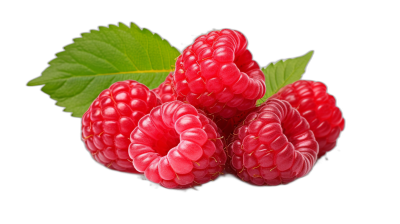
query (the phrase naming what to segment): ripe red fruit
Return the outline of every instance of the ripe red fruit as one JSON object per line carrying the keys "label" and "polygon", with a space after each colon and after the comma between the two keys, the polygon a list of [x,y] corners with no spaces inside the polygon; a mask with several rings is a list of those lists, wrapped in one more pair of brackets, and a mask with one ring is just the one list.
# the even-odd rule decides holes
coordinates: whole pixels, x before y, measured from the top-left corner
{"label": "ripe red fruit", "polygon": [[149,113],[152,108],[160,104],[157,99],[155,94],[144,85],[135,81],[123,81],[114,83],[110,88],[105,90],[96,98],[82,118],[82,138],[87,148],[91,153],[94,159],[98,162],[112,169],[125,172],[138,173],[134,168],[128,154],[128,147],[130,143],[129,136],[140,120],[144,115]]}
{"label": "ripe red fruit", "polygon": [[226,159],[226,155],[223,149],[224,145],[217,130],[217,125],[191,105],[178,101],[171,101],[163,104],[153,109],[150,114],[146,115],[140,120],[138,125],[131,134],[131,143],[129,147],[129,155],[133,162],[134,166],[138,171],[143,172],[147,179],[155,183],[158,183],[167,188],[186,188],[205,183],[218,177],[224,169]]}
{"label": "ripe red fruit", "polygon": [[198,37],[192,45],[186,48],[176,61],[174,80],[177,94],[185,96],[187,101],[197,108],[204,109],[207,113],[226,118],[234,117],[238,112],[248,110],[256,105],[256,101],[264,96],[266,90],[265,83],[265,77],[258,64],[252,59],[252,55],[247,49],[247,41],[243,34],[233,30],[225,29],[220,31],[213,31],[205,35]]}
{"label": "ripe red fruit", "polygon": [[319,151],[318,158],[324,155],[335,147],[336,143],[341,131],[343,131],[345,122],[343,118],[340,110],[336,105],[336,101],[334,97],[327,93],[327,88],[323,83],[310,81],[300,80],[283,88],[276,94],[272,97],[279,99],[288,101],[292,106],[297,109],[300,113],[309,123],[319,145]]}
{"label": "ripe red fruit", "polygon": [[174,81],[174,72],[171,72],[166,78],[164,82],[162,83],[156,88],[152,90],[151,91],[155,93],[162,103],[164,103],[174,101],[178,99],[179,100],[184,101],[184,97],[178,97],[178,96],[175,90]]}
{"label": "ripe red fruit", "polygon": [[219,129],[220,127],[223,137],[224,135],[224,139],[229,139],[229,137],[234,134],[233,133],[235,129],[240,123],[244,121],[248,114],[256,110],[256,109],[255,105],[253,108],[243,111],[238,111],[238,113],[234,116],[236,117],[228,118],[226,119],[219,116],[209,115],[208,115],[217,125]]}
{"label": "ripe red fruit", "polygon": [[288,102],[275,99],[267,101],[254,112],[250,113],[243,122],[244,124],[237,127],[232,138],[227,148],[230,160],[227,166],[240,178],[244,181],[257,185],[276,185],[288,183],[309,173],[317,159],[318,145],[310,128],[308,123],[305,118],[301,117],[298,111],[291,107]]}

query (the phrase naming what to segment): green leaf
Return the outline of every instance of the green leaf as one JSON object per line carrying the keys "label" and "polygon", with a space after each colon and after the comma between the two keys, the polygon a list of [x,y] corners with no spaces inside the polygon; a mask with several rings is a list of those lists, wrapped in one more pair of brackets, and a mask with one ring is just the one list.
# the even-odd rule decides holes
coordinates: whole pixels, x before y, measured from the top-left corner
{"label": "green leaf", "polygon": [[175,62],[175,58],[179,56],[179,51],[158,35],[153,33],[146,29],[141,29],[136,25],[132,23],[130,27],[121,23],[117,26],[111,25],[108,27],[99,27],[99,30],[91,30],[90,33],[83,33],[81,38],[74,39],[74,43],[64,47],[65,51],[56,54],[56,58],[49,62],[49,67],[43,71],[41,76],[32,80],[27,84],[28,86],[43,85],[42,91],[50,95],[51,98],[57,101],[56,105],[65,107],[64,111],[68,112],[72,112],[72,116],[81,117],[88,108],[94,99],[105,89],[109,88],[114,82],[126,80],[135,80],[144,84],[151,89],[155,88],[164,81],[166,77],[173,69]]}
{"label": "green leaf", "polygon": [[270,97],[279,91],[281,88],[298,80],[300,80],[305,71],[305,69],[312,56],[314,52],[310,51],[306,55],[295,58],[285,60],[281,60],[275,63],[276,64],[270,63],[268,66],[261,69],[265,75],[266,83],[265,81],[266,87],[266,93],[263,98],[262,98],[257,101],[257,105],[258,105],[264,102]]}

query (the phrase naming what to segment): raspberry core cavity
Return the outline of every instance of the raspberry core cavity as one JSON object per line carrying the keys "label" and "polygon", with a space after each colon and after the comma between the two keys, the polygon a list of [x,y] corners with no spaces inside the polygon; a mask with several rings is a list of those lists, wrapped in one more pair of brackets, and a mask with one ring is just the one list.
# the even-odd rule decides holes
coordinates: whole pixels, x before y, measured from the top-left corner
{"label": "raspberry core cavity", "polygon": [[261,105],[259,109],[255,112],[250,113],[242,124],[236,128],[228,146],[229,165],[235,174],[244,181],[257,185],[276,185],[289,183],[309,173],[317,159],[318,145],[310,128],[308,123],[288,102],[275,99],[272,99]]}
{"label": "raspberry core cavity", "polygon": [[223,149],[224,145],[220,138],[220,135],[217,127],[213,121],[206,117],[203,113],[192,106],[179,101],[173,101],[154,108],[151,113],[145,116],[140,120],[137,128],[135,128],[131,135],[131,144],[129,147],[129,154],[136,169],[141,172],[152,182],[158,183],[167,188],[186,188],[205,183],[218,177],[223,172],[226,159],[226,155]]}

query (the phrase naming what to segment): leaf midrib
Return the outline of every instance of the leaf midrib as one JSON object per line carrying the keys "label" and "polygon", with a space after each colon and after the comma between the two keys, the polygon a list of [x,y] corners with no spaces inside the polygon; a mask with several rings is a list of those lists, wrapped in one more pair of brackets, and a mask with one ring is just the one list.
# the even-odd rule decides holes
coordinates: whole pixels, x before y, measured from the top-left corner
{"label": "leaf midrib", "polygon": [[[297,67],[297,62],[294,63],[296,63],[294,67],[295,67],[289,76],[285,79],[284,78],[284,82],[280,85],[279,86],[276,90],[274,90],[272,95],[276,94],[283,86],[288,85],[286,84],[291,77],[295,74],[297,68],[296,65]],[[284,72],[286,71],[286,67],[284,67]],[[276,77],[275,78],[276,80]]]}
{"label": "leaf midrib", "polygon": [[80,78],[91,77],[108,76],[126,74],[146,73],[157,73],[166,72],[170,72],[175,71],[172,69],[166,69],[162,70],[153,70],[135,71],[130,71],[122,72],[110,73],[98,74],[90,75],[76,76],[72,76],[67,78],[63,78],[51,80],[52,81],[67,80],[73,78]]}

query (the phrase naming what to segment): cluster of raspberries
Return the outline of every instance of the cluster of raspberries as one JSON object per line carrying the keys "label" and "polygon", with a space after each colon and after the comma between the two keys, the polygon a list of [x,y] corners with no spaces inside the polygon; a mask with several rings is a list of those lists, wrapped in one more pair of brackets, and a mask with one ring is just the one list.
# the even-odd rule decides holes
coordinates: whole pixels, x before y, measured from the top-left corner
{"label": "cluster of raspberries", "polygon": [[243,34],[237,31],[225,29],[220,31],[213,31],[196,39],[176,60],[175,69],[158,88],[151,90],[141,83],[129,80],[114,83],[110,88],[103,91],[94,101],[82,118],[82,138],[95,160],[109,168],[123,172],[142,173],[149,180],[168,188],[190,188],[213,180],[225,172],[232,173],[244,181],[257,185],[276,185],[288,183],[309,173],[319,157],[334,148],[340,133],[344,128],[344,120],[333,96],[327,93],[327,88],[323,83],[302,80],[286,86],[259,106],[256,105],[257,100],[262,98],[266,91],[265,76],[247,48],[247,41]]}

